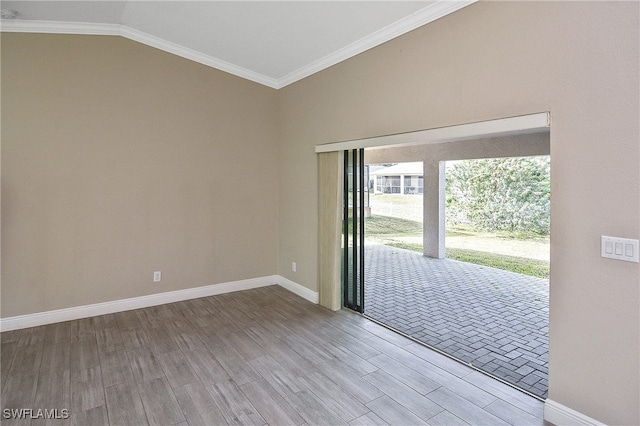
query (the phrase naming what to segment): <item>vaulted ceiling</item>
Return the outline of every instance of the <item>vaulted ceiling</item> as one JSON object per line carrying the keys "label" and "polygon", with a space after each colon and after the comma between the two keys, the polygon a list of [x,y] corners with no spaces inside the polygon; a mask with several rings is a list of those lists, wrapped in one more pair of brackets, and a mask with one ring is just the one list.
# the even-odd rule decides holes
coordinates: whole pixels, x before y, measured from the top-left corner
{"label": "vaulted ceiling", "polygon": [[208,65],[274,88],[285,86],[464,7],[476,0],[391,1],[107,1],[59,1],[3,0],[1,4],[3,18],[1,31],[120,35]]}

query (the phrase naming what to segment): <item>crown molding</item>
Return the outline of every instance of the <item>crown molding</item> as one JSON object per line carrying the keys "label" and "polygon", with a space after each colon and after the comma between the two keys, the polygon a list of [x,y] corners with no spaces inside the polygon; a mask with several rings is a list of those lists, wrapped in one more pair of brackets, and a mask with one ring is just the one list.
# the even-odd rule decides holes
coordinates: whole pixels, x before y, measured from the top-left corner
{"label": "crown molding", "polygon": [[129,39],[243,78],[275,89],[279,89],[291,84],[404,34],[478,1],[476,0],[462,0],[458,1],[438,0],[437,2],[375,32],[285,76],[278,79],[261,74],[214,57],[120,24],[64,22],[52,21],[6,20],[0,22],[0,32],[48,33],[55,34],[98,35],[111,35],[121,36]]}
{"label": "crown molding", "polygon": [[153,47],[202,64],[231,74],[275,89],[278,89],[278,80],[233,64],[228,62],[160,38],[122,25],[120,35],[131,40]]}
{"label": "crown molding", "polygon": [[50,21],[4,20],[0,27],[0,31],[9,32],[64,34],[87,35],[114,35],[123,37],[211,67],[272,88],[278,88],[278,81],[274,79],[222,60],[196,51],[166,40],[120,24],[83,23]]}
{"label": "crown molding", "polygon": [[284,87],[341,62],[429,23],[474,3],[479,0],[463,0],[459,1],[439,0],[438,1],[369,35],[299,69],[283,77],[278,80],[278,88]]}
{"label": "crown molding", "polygon": [[121,25],[117,24],[103,23],[60,22],[58,21],[32,20],[27,20],[16,19],[12,20],[4,20],[0,21],[0,32],[7,32],[38,33],[63,34],[92,35],[121,35]]}

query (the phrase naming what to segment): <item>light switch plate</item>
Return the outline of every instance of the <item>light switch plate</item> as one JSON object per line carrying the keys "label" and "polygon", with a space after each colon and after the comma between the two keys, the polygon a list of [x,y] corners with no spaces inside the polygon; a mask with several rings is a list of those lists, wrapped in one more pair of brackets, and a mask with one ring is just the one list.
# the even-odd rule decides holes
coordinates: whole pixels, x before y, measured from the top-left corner
{"label": "light switch plate", "polygon": [[601,238],[601,257],[638,263],[639,261],[639,240],[635,239],[630,239],[606,236],[602,235]]}

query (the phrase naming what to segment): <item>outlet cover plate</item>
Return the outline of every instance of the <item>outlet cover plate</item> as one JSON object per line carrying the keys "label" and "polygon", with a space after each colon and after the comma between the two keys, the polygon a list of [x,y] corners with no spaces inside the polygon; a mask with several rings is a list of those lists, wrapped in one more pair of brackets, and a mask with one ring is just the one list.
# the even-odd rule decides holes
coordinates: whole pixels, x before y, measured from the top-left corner
{"label": "outlet cover plate", "polygon": [[602,235],[601,238],[601,256],[604,258],[608,258],[625,261],[639,263],[639,240],[607,236]]}

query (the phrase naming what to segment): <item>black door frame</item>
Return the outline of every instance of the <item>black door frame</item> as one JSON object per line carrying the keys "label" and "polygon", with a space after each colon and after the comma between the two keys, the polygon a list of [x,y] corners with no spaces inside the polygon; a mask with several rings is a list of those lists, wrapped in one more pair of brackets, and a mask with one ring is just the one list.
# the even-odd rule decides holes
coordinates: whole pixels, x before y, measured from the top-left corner
{"label": "black door frame", "polygon": [[343,251],[343,305],[348,308],[364,314],[364,253],[365,231],[364,227],[365,195],[365,178],[364,149],[344,150],[343,213],[343,234],[344,238]]}

